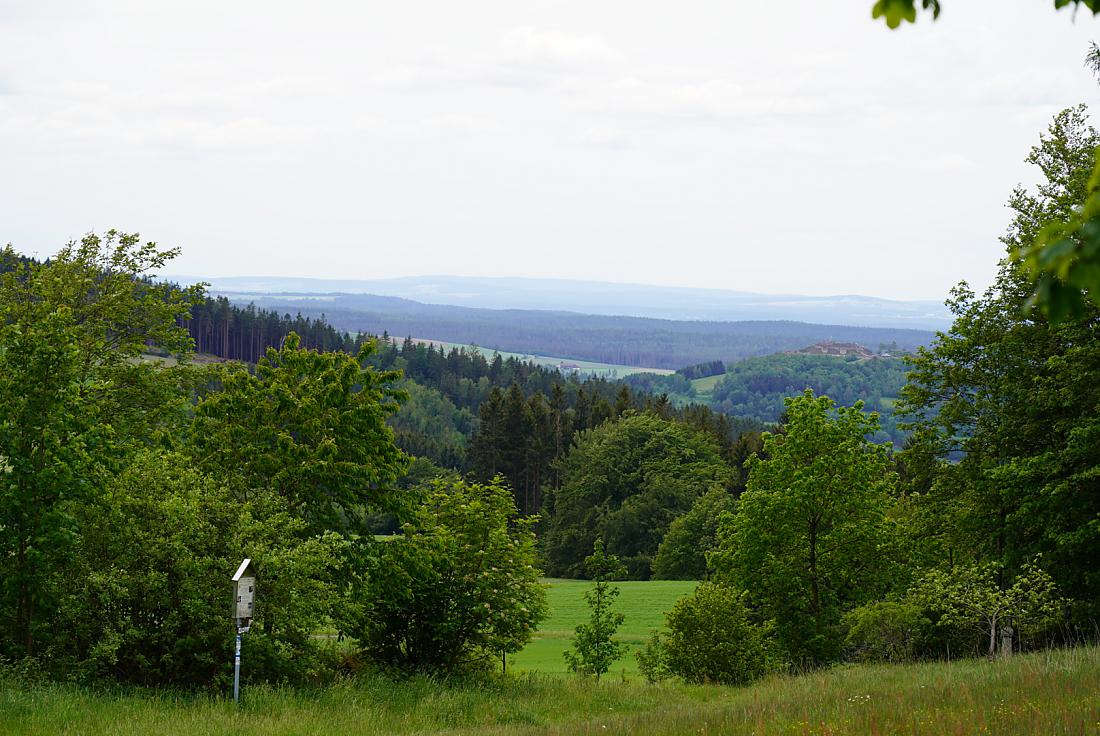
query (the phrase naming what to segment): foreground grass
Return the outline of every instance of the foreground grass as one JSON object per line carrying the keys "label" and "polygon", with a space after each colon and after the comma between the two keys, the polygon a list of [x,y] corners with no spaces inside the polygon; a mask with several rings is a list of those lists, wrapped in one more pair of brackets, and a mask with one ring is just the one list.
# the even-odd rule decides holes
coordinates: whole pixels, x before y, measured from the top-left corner
{"label": "foreground grass", "polygon": [[[563,674],[567,672],[563,652],[569,648],[576,625],[588,620],[590,613],[582,595],[593,585],[590,581],[547,579],[549,586],[547,590],[549,614],[546,620],[541,623],[533,641],[520,652],[509,658],[509,667],[516,671],[532,671]],[[615,638],[628,644],[629,650],[624,658],[613,665],[611,676],[637,676],[638,670],[634,652],[642,646],[652,630],[664,627],[666,612],[682,597],[691,593],[698,584],[694,581],[624,581],[614,583],[621,590],[613,609],[625,613],[625,621]]]}
{"label": "foreground grass", "polygon": [[240,734],[338,734],[342,736],[418,733],[477,734],[817,734],[1085,734],[1100,731],[1100,648],[1081,649],[1029,655],[998,662],[978,660],[905,666],[844,667],[800,677],[774,677],[747,688],[651,686],[636,682],[586,682],[571,678],[527,676],[480,684],[443,684],[422,680],[399,684],[379,678],[363,678],[320,690],[250,689],[239,711],[223,700],[201,697],[175,697],[136,691],[101,693],[71,686],[18,686],[0,681],[0,732],[14,736],[164,734],[170,736]]}

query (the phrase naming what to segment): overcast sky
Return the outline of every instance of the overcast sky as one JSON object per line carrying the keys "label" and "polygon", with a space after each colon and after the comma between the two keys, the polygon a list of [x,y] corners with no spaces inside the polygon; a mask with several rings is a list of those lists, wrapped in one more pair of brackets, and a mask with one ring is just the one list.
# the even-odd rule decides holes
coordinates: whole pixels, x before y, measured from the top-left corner
{"label": "overcast sky", "polygon": [[0,241],[43,256],[85,232],[116,227],[184,250],[172,273],[370,278],[427,274],[562,277],[760,291],[940,299],[960,278],[982,287],[991,281],[1008,215],[1003,205],[1015,184],[1036,179],[1022,159],[1059,108],[1099,100],[1100,88],[1081,64],[1090,39],[1100,39],[1099,23],[1086,13],[1054,12],[1051,0],[946,0],[942,18],[892,32],[870,19],[871,0],[728,0],[677,2],[480,0],[476,2],[205,2],[0,0]]}

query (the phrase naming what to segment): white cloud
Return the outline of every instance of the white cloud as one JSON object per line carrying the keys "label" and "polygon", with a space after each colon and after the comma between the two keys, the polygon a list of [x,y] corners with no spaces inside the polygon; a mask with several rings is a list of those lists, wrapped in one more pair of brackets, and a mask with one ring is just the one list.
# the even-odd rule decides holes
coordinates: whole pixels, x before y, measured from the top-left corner
{"label": "white cloud", "polygon": [[579,143],[589,146],[612,149],[626,149],[632,146],[631,140],[622,129],[600,125],[588,127],[577,139]]}
{"label": "white cloud", "polygon": [[829,112],[829,107],[818,97],[776,89],[738,83],[724,78],[713,77],[688,80],[674,80],[631,76],[617,79],[604,84],[594,84],[578,97],[577,106],[584,110],[624,116],[712,120],[740,119],[757,123],[765,123],[776,117],[819,115]]}
{"label": "white cloud", "polygon": [[529,27],[517,27],[503,32],[487,53],[462,55],[452,50],[437,50],[419,62],[396,65],[373,75],[372,82],[381,87],[399,90],[427,91],[460,85],[480,85],[510,87],[541,87],[561,82],[567,79],[603,74],[626,65],[624,57],[615,51],[599,36],[575,35]]}
{"label": "white cloud", "polygon": [[501,124],[496,120],[481,116],[462,114],[446,114],[425,119],[421,123],[421,127],[429,130],[442,131],[455,131],[469,133],[490,133],[499,132],[502,128]]}
{"label": "white cloud", "polygon": [[973,171],[977,165],[970,157],[958,154],[947,154],[932,158],[916,161],[915,166],[921,170],[933,173],[956,173]]}
{"label": "white cloud", "polygon": [[599,36],[566,34],[551,30],[541,31],[531,27],[518,27],[505,32],[499,40],[497,51],[491,63],[495,65],[520,69],[545,74],[554,74],[587,72],[623,65],[623,57],[615,51]]}
{"label": "white cloud", "polygon": [[242,118],[221,123],[168,119],[158,121],[151,127],[132,133],[130,139],[135,144],[161,147],[193,149],[197,151],[242,151],[272,149],[304,143],[314,137],[315,131],[305,126],[281,124],[259,118]]}

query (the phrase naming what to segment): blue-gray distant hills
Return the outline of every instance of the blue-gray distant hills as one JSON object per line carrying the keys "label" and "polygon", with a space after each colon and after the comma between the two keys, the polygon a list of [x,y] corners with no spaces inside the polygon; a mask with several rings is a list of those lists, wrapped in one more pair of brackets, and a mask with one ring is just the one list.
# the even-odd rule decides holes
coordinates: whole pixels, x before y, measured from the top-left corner
{"label": "blue-gray distant hills", "polygon": [[[821,315],[840,313],[839,299],[821,299],[814,322],[774,318],[775,314],[811,315],[814,297],[756,297],[761,301],[744,313],[734,311],[732,293],[605,284],[610,293],[601,295],[590,282],[496,279],[424,278],[376,281],[338,281],[305,279],[236,277],[208,280],[212,292],[228,297],[233,303],[315,317],[323,315],[334,326],[342,330],[476,344],[484,348],[627,365],[674,369],[714,360],[732,361],[751,356],[803,348],[819,341],[855,342],[876,350],[912,350],[933,340],[932,331],[891,325],[891,319],[906,324],[902,308],[880,306],[913,304],[852,296],[865,302],[862,309],[880,315],[861,324],[823,324]],[[676,319],[621,313],[634,311],[669,313],[730,314],[766,314],[769,319]],[[382,284],[395,291],[404,283],[419,299],[360,292]],[[565,296],[551,309],[528,307],[534,304],[550,304],[552,285],[562,284]],[[473,307],[458,302],[506,304],[515,301],[525,308]],[[614,308],[611,293],[620,288],[633,295]],[[439,287],[433,297],[446,303],[425,303],[424,291],[433,283]],[[489,295],[489,285],[499,285],[503,294],[513,294],[515,299]],[[702,304],[726,304],[720,308],[691,304],[698,292],[703,293]],[[654,294],[652,304],[640,303],[644,293]],[[762,306],[768,299],[774,300],[771,313]],[[520,285],[529,287],[530,294],[520,295]],[[923,321],[921,325],[935,324],[927,315]],[[802,300],[801,312],[792,306]],[[618,314],[599,313],[599,307]],[[175,277],[184,283],[196,279]]]}
{"label": "blue-gray distant hills", "polygon": [[567,311],[586,314],[628,316],[678,320],[729,321],[760,320],[788,320],[812,323],[872,327],[899,327],[926,330],[946,329],[952,321],[943,302],[891,300],[857,295],[815,296],[762,294],[728,290],[654,286],[557,279],[421,276],[404,278],[367,280],[340,280],[285,277],[244,277],[206,278],[216,292],[321,294],[326,293],[367,294],[398,297],[428,304],[462,306],[480,308]]}

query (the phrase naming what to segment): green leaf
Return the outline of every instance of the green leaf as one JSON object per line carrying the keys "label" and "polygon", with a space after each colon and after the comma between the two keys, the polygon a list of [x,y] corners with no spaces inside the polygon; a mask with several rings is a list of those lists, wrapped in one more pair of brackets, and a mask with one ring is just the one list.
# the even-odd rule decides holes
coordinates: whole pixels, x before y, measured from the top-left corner
{"label": "green leaf", "polygon": [[878,0],[872,8],[872,19],[884,18],[889,28],[894,29],[898,28],[903,21],[916,22],[916,9],[914,5],[914,0]]}

